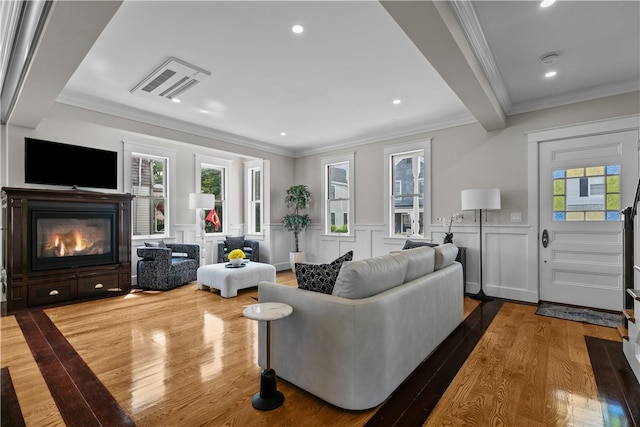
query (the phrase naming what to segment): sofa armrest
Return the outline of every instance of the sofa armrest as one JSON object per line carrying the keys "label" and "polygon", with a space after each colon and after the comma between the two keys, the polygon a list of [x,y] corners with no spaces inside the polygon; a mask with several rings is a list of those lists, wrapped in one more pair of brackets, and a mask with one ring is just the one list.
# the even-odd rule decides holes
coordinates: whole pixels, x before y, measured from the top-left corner
{"label": "sofa armrest", "polygon": [[245,247],[249,247],[252,251],[250,259],[255,262],[259,262],[259,241],[255,240],[245,240],[243,244]]}
{"label": "sofa armrest", "polygon": [[[293,306],[292,316],[271,322],[271,367],[284,379],[341,408],[352,410],[368,409],[381,403],[442,341],[463,319],[462,269],[458,262],[435,272],[372,296],[359,299],[349,299],[268,282],[259,283],[259,302],[281,302]],[[259,366],[266,367],[266,326],[259,322]],[[391,351],[402,347],[403,352]]]}
{"label": "sofa armrest", "polygon": [[170,263],[171,255],[172,251],[169,247],[164,248],[156,247],[137,247],[137,255],[142,258],[146,261],[153,261]]}
{"label": "sofa armrest", "polygon": [[171,244],[167,244],[165,245],[174,252],[179,252],[187,254],[187,258],[199,260],[200,258],[200,249],[199,245],[191,244],[185,244],[173,243]]}
{"label": "sofa armrest", "polygon": [[217,243],[217,247],[218,263],[221,263],[226,261],[225,247],[225,243],[224,241],[220,241]]}

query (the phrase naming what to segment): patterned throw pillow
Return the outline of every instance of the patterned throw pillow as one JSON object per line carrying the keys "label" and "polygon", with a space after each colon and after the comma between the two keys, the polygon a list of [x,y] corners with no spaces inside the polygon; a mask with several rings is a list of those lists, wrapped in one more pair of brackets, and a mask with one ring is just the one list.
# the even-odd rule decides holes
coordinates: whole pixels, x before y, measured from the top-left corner
{"label": "patterned throw pillow", "polygon": [[158,247],[165,248],[166,246],[165,242],[162,240],[158,242],[144,242],[145,247]]}
{"label": "patterned throw pillow", "polygon": [[318,264],[296,263],[295,266],[295,272],[298,285],[300,289],[308,290],[327,294],[331,294],[341,267],[342,263],[338,264]]}
{"label": "patterned throw pillow", "polygon": [[353,258],[353,251],[349,251],[328,264],[314,264],[296,263],[295,268],[297,282],[299,288],[328,294],[331,294],[341,267],[344,261],[351,261]]}
{"label": "patterned throw pillow", "polygon": [[234,250],[237,249],[243,250],[244,248],[244,236],[227,236],[226,239],[226,244],[227,250],[229,253]]}
{"label": "patterned throw pillow", "polygon": [[331,262],[332,265],[336,265],[337,264],[341,266],[344,261],[352,261],[353,257],[353,251],[348,251],[348,252]]}

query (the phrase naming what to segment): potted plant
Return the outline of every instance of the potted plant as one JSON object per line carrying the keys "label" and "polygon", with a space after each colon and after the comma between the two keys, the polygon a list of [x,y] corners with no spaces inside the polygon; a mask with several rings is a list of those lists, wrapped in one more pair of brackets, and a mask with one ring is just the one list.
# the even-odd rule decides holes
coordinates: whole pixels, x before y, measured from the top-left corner
{"label": "potted plant", "polygon": [[294,233],[295,247],[295,252],[290,252],[290,260],[291,268],[295,273],[295,262],[304,262],[304,253],[299,251],[299,233],[305,229],[311,224],[311,220],[308,214],[301,214],[300,211],[307,208],[310,204],[311,200],[311,193],[306,185],[294,185],[287,189],[285,200],[286,205],[288,209],[294,208],[294,212],[286,214],[283,219],[283,227]]}
{"label": "potted plant", "polygon": [[443,218],[443,224],[446,228],[448,225],[448,230],[445,234],[445,236],[443,242],[444,244],[449,243],[453,243],[453,234],[451,231],[451,229],[453,222],[461,222],[463,218],[463,214],[459,212],[452,215],[449,221],[446,220],[446,218]]}

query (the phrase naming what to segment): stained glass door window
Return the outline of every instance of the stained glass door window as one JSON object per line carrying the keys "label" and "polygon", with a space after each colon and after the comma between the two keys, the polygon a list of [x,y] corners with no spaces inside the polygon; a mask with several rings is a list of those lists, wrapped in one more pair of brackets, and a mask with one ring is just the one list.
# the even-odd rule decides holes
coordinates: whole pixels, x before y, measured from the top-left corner
{"label": "stained glass door window", "polygon": [[598,166],[553,170],[553,221],[620,221],[620,165]]}

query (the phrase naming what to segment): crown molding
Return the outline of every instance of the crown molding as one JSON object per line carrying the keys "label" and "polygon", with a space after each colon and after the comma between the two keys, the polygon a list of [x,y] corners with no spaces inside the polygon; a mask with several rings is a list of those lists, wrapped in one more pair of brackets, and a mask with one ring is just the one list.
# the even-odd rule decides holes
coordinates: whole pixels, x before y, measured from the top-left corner
{"label": "crown molding", "polygon": [[132,120],[173,130],[213,139],[226,143],[255,149],[289,157],[298,158],[345,148],[359,146],[391,139],[400,138],[436,130],[478,122],[470,113],[464,113],[433,121],[426,122],[418,126],[403,129],[396,132],[380,133],[375,135],[339,142],[320,145],[315,147],[292,150],[225,132],[215,129],[197,125],[115,103],[69,90],[65,90],[57,97],[56,102],[101,113],[107,114],[125,119]]}
{"label": "crown molding", "polygon": [[461,114],[453,115],[447,118],[428,122],[415,127],[407,128],[397,132],[381,133],[374,136],[359,138],[328,145],[314,147],[309,149],[299,150],[294,153],[294,158],[298,158],[312,155],[321,154],[332,151],[365,145],[369,144],[414,136],[425,133],[468,124],[476,123],[479,121],[470,113],[466,112]]}
{"label": "crown molding", "polygon": [[505,85],[483,31],[472,3],[471,1],[449,1],[448,4],[456,17],[489,82],[499,103],[505,113],[511,112],[512,104]]}
{"label": "crown molding", "polygon": [[57,97],[56,102],[101,113],[107,114],[125,119],[132,120],[160,127],[208,138],[243,147],[247,147],[289,157],[293,156],[294,152],[268,143],[259,141],[218,130],[186,122],[172,118],[130,107],[66,89]]}
{"label": "crown molding", "polygon": [[530,112],[577,103],[627,93],[634,92],[640,90],[640,82],[632,80],[626,82],[600,86],[587,90],[581,90],[575,93],[546,97],[540,100],[536,100],[515,105],[509,110],[509,115],[520,114]]}

